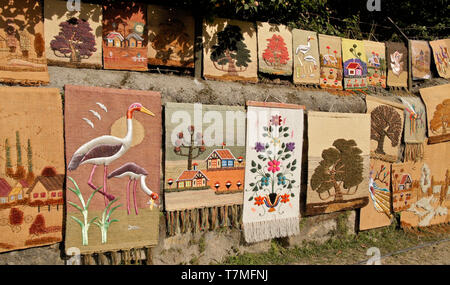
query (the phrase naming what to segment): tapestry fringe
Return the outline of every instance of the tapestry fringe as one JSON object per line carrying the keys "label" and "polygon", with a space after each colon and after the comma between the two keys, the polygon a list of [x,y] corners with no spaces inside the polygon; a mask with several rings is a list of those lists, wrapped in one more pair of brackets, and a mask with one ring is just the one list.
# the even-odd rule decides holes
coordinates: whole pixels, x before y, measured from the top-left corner
{"label": "tapestry fringe", "polygon": [[166,231],[168,236],[173,236],[179,234],[191,232],[192,233],[196,233],[204,231],[213,230],[224,227],[240,229],[242,224],[242,205],[226,205],[228,206],[209,207],[194,209],[174,211],[166,212]]}
{"label": "tapestry fringe", "polygon": [[289,218],[279,219],[273,220],[269,220],[254,222],[244,223],[243,227],[244,229],[244,233],[245,241],[249,243],[257,242],[270,239],[294,235],[299,234],[300,230],[299,225],[299,217],[293,217]]}
{"label": "tapestry fringe", "polygon": [[405,146],[405,161],[410,161],[417,162],[422,160],[424,155],[424,148],[423,143],[406,143]]}
{"label": "tapestry fringe", "polygon": [[121,250],[108,252],[103,252],[93,253],[81,255],[81,261],[80,259],[82,265],[122,265],[139,264],[152,265],[153,263],[152,252],[151,247],[145,247],[143,248],[133,248],[125,250]]}

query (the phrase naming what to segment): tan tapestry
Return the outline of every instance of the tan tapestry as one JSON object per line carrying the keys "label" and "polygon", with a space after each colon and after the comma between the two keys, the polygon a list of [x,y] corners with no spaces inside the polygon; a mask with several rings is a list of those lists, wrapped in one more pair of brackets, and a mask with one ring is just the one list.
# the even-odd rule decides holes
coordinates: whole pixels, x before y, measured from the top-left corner
{"label": "tan tapestry", "polygon": [[65,85],[65,134],[67,171],[67,200],[65,248],[76,247],[80,249],[81,254],[88,253],[114,251],[155,246],[158,241],[159,224],[161,144],[161,99],[158,92]]}
{"label": "tan tapestry", "polygon": [[433,55],[435,64],[439,75],[440,76],[444,78],[450,78],[450,67],[449,69],[450,61],[450,56],[449,52],[450,46],[450,39],[440,39],[442,40],[430,41],[429,43],[432,48]]}
{"label": "tan tapestry", "polygon": [[366,96],[367,113],[371,115],[371,140],[370,147],[371,151],[370,153],[371,157],[390,162],[397,162],[403,129],[403,105],[400,103],[381,99],[377,97],[370,96]]}
{"label": "tan tapestry", "polygon": [[422,98],[426,106],[427,112],[427,119],[429,143],[437,143],[446,141],[450,141],[450,84],[446,84],[433,87],[419,89]]}
{"label": "tan tapestry", "polygon": [[391,193],[390,195],[391,164],[375,159],[370,159],[369,186],[369,202],[367,206],[360,209],[360,220],[359,229],[364,230],[386,226],[390,225],[392,217],[391,210]]}
{"label": "tan tapestry", "polygon": [[344,86],[346,90],[363,90],[367,89],[368,84],[367,79],[367,60],[363,41],[357,40],[348,39],[342,38],[342,50],[344,74]]}
{"label": "tan tapestry", "polygon": [[47,60],[45,55],[44,27],[42,15],[42,7],[39,1],[9,0],[0,0],[0,82],[11,83],[16,83],[26,85],[49,84],[49,76],[47,66]]}
{"label": "tan tapestry", "polygon": [[368,85],[373,87],[377,87],[386,88],[386,61],[385,50],[386,48],[384,43],[375,42],[373,41],[368,41],[363,41],[367,60],[368,78]]}
{"label": "tan tapestry", "polygon": [[125,1],[114,1],[108,0],[103,6],[103,22],[102,26],[103,52],[103,63],[105,69],[129,70],[144,71],[148,70],[147,46],[148,40],[148,33],[146,25],[147,14],[146,6],[140,3]]}
{"label": "tan tapestry", "polygon": [[364,207],[368,204],[369,174],[370,130],[370,114],[354,114],[319,112],[308,112],[308,181],[306,203],[306,214],[313,215]]}
{"label": "tan tapestry", "polygon": [[292,75],[293,62],[292,55],[292,36],[291,29],[284,25],[270,24],[266,22],[257,22],[258,52],[258,70],[261,72],[270,74],[288,76]]}
{"label": "tan tapestry", "polygon": [[187,11],[171,7],[170,8],[156,5],[147,5],[148,28],[149,30],[148,59],[149,64],[154,65],[173,66],[194,68],[194,37],[195,21],[193,16]]}
{"label": "tan tapestry", "polygon": [[410,96],[408,97],[402,97],[400,98],[404,106],[404,134],[403,136],[405,144],[405,150],[404,157],[405,161],[418,161],[422,160],[423,156],[423,144],[425,140],[426,136],[426,109],[420,97],[414,97]]}
{"label": "tan tapestry", "polygon": [[306,83],[319,84],[320,74],[319,49],[319,45],[316,32],[314,32],[297,29],[293,29],[292,31],[294,54],[294,72],[293,83]]}
{"label": "tan tapestry", "polygon": [[215,18],[212,23],[204,22],[203,29],[203,76],[208,79],[222,80],[227,81],[240,81],[257,82],[258,78],[257,73],[258,69],[257,56],[257,42],[256,29],[253,23],[234,20]]}
{"label": "tan tapestry", "polygon": [[392,179],[392,203],[394,212],[400,212],[409,209],[411,205],[417,201],[416,193],[419,192],[422,167],[422,163],[409,162],[405,163],[396,163],[392,164],[392,169],[391,173]]}
{"label": "tan tapestry", "polygon": [[63,121],[61,96],[58,89],[42,88],[26,88],[0,87],[1,110],[0,115],[0,213],[0,252],[56,243],[62,241],[62,232],[64,205],[63,194],[64,172],[65,174],[64,158]]}
{"label": "tan tapestry", "polygon": [[341,38],[337,37],[319,34],[320,66],[321,64],[320,79],[320,86],[323,88],[331,88],[339,90],[342,90],[343,69],[342,66],[342,55]]}
{"label": "tan tapestry", "polygon": [[67,1],[55,0],[45,0],[44,13],[44,18],[47,61],[49,65],[57,65],[81,68],[102,68],[102,6],[99,5],[81,2],[81,11],[68,11],[67,6]]}
{"label": "tan tapestry", "polygon": [[387,85],[394,87],[407,87],[408,81],[408,49],[404,43],[396,42],[386,42],[387,53],[388,63],[388,72]]}
{"label": "tan tapestry", "polygon": [[431,79],[431,74],[430,67],[431,57],[430,48],[427,41],[411,40],[411,52],[412,68],[412,72],[413,80],[427,79]]}

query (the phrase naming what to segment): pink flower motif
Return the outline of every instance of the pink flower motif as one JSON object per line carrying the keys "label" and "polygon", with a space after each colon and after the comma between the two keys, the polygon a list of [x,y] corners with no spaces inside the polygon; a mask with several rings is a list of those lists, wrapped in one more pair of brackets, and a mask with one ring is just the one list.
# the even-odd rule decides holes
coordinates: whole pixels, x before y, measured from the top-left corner
{"label": "pink flower motif", "polygon": [[268,162],[269,167],[268,170],[269,172],[273,172],[274,173],[280,170],[280,166],[279,168],[280,162],[276,160],[273,160]]}

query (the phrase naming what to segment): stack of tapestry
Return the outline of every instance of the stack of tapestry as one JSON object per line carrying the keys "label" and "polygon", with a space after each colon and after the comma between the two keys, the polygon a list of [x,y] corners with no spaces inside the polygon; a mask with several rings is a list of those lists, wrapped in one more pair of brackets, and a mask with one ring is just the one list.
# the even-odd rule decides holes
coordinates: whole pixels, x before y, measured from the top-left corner
{"label": "stack of tapestry", "polygon": [[246,153],[247,162],[245,172],[244,212],[243,219],[244,235],[246,242],[254,242],[274,238],[299,234],[299,203],[301,175],[304,106],[290,104],[276,103],[247,102],[248,107],[247,118],[247,145]]}
{"label": "stack of tapestry", "polygon": [[428,138],[429,136],[428,143],[437,143],[446,141],[450,140],[449,124],[450,120],[450,84],[446,84],[433,87],[419,89],[422,98],[426,106],[427,112]]}
{"label": "stack of tapestry", "polygon": [[408,66],[407,62],[408,58],[408,52],[407,48],[404,43],[396,42],[388,42],[386,43],[388,62],[388,75],[387,82],[388,86],[397,87],[407,87],[408,83]]}
{"label": "stack of tapestry", "polygon": [[293,39],[294,57],[294,73],[293,82],[296,83],[308,84],[309,83],[318,85],[320,82],[320,71],[319,52],[318,48],[319,44],[317,38],[317,34],[314,32],[296,29],[293,29],[292,34]]}
{"label": "stack of tapestry", "polygon": [[162,133],[161,128],[161,101],[159,92],[123,90],[92,87],[70,86],[65,85],[65,130],[67,173],[67,202],[65,248],[76,247],[80,249],[81,254],[132,249],[157,245],[159,223],[160,151]]}
{"label": "stack of tapestry", "polygon": [[47,66],[47,60],[45,56],[44,26],[42,16],[42,7],[39,1],[7,0],[0,0],[0,82],[11,83],[17,83],[25,85],[49,84],[49,76]]}
{"label": "stack of tapestry", "polygon": [[344,86],[346,90],[363,90],[367,89],[368,84],[367,79],[368,70],[367,69],[367,63],[366,54],[363,41],[342,38],[342,51],[344,74]]}
{"label": "stack of tapestry", "polygon": [[450,39],[440,39],[442,40],[430,41],[429,43],[432,48],[433,52],[434,61],[439,75],[440,76],[444,78],[450,78],[450,71],[449,67],[450,63],[450,55],[448,50],[450,49]]}
{"label": "stack of tapestry", "polygon": [[241,107],[177,103],[166,103],[165,108],[165,131],[166,135],[165,148],[165,164],[164,183],[165,209],[167,213],[167,227],[169,235],[190,231],[194,232],[228,226],[239,227],[241,222],[245,167],[246,163],[245,152],[245,109]]}
{"label": "stack of tapestry", "polygon": [[61,97],[58,89],[40,88],[21,88],[1,87],[0,92],[1,109],[0,122],[0,163],[2,167],[0,173],[0,252],[56,243],[62,241],[62,227],[64,207],[63,191],[64,177],[64,148],[62,106]]}
{"label": "stack of tapestry", "polygon": [[342,90],[342,81],[343,77],[342,64],[342,55],[341,39],[338,37],[319,34],[320,63],[320,86],[323,88],[330,88],[340,90]]}
{"label": "stack of tapestry", "polygon": [[411,52],[412,68],[412,72],[413,80],[428,79],[432,78],[431,77],[430,65],[431,59],[430,48],[427,41],[411,40]]}

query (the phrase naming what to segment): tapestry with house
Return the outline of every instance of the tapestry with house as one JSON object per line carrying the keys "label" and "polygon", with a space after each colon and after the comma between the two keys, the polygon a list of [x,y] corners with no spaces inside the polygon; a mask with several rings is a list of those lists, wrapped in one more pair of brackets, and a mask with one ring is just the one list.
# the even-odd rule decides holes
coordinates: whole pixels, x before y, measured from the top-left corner
{"label": "tapestry with house", "polygon": [[339,90],[342,90],[343,71],[342,62],[342,55],[341,38],[327,35],[319,34],[318,38],[319,42],[320,60],[320,84],[321,88],[327,88]]}
{"label": "tapestry with house", "polygon": [[103,44],[103,65],[104,69],[130,70],[141,71],[148,71],[148,60],[147,56],[148,50],[148,33],[146,25],[147,15],[147,9],[145,5],[137,2],[119,1],[108,1],[103,6],[102,36]]}
{"label": "tapestry with house", "polygon": [[427,41],[411,40],[411,50],[412,76],[413,80],[417,80],[430,79],[431,77],[430,65],[431,63],[431,51],[429,45]]}
{"label": "tapestry with house", "polygon": [[399,166],[399,177],[394,181],[399,184],[393,185],[394,189],[398,189],[397,202],[402,209],[400,220],[401,228],[424,227],[450,222],[450,217],[449,213],[450,207],[450,160],[441,158],[450,156],[450,142],[436,144],[426,144],[424,150],[424,157],[423,162],[414,164],[402,165]]}
{"label": "tapestry with house", "polygon": [[195,232],[223,227],[240,227],[242,211],[245,165],[245,117],[246,113],[244,107],[178,103],[165,103],[165,154],[164,195],[168,235],[174,235],[186,232]]}
{"label": "tapestry with house", "polygon": [[403,104],[389,100],[367,95],[366,98],[367,113],[370,114],[371,119],[370,138],[370,157],[389,162],[396,162],[399,156],[399,151],[403,130],[403,119],[404,121]]}
{"label": "tapestry with house", "polygon": [[440,77],[446,78],[450,78],[450,67],[449,69],[450,61],[450,55],[449,51],[450,47],[450,39],[439,39],[441,40],[430,41],[429,43],[432,49],[433,55],[434,60],[436,68]]}
{"label": "tapestry with house", "polygon": [[102,5],[80,2],[80,11],[69,11],[67,8],[67,1],[57,0],[45,0],[44,5],[44,24],[47,60],[49,65],[56,65],[79,68],[89,68],[102,69]]}
{"label": "tapestry with house", "polygon": [[429,143],[437,143],[446,141],[450,141],[450,84],[445,84],[432,87],[424,88],[419,90],[421,97],[425,104],[427,112],[428,140]]}
{"label": "tapestry with house", "polygon": [[0,172],[0,252],[52,244],[62,241],[62,231],[64,206],[63,189],[65,168],[64,161],[64,150],[62,104],[61,97],[58,89],[28,87],[27,88],[0,87],[1,111],[0,118],[0,163],[1,167]]}
{"label": "tapestry with house", "polygon": [[367,73],[368,86],[383,88],[386,88],[386,81],[387,75],[385,50],[386,48],[384,43],[377,42],[365,40],[363,42],[367,60]]}
{"label": "tapestry with house", "polygon": [[297,84],[314,84],[319,85],[320,77],[320,66],[319,45],[317,35],[315,32],[297,29],[292,29],[293,47],[293,53],[294,71],[293,82]]}
{"label": "tapestry with house", "polygon": [[304,106],[291,104],[264,102],[257,102],[249,101],[247,105],[247,137],[245,177],[244,206],[243,222],[244,236],[246,242],[256,242],[269,239],[295,235],[299,233],[300,215],[300,205],[299,201],[300,193],[303,140]]}
{"label": "tapestry with house", "polygon": [[370,161],[369,157],[370,151],[370,114],[335,113],[329,112],[310,112],[308,114],[308,172],[306,200],[306,215],[313,215],[360,208],[366,206],[369,201],[369,173]]}
{"label": "tapestry with house", "polygon": [[391,192],[390,188],[391,178],[391,164],[380,160],[370,158],[369,181],[369,186],[368,190],[369,194],[369,203],[360,210],[359,230],[365,230],[387,226],[391,224],[392,218],[393,216],[391,212]]}
{"label": "tapestry with house", "polygon": [[366,54],[363,41],[350,39],[342,38],[342,53],[344,73],[344,88],[349,91],[366,90],[368,86],[367,75],[368,75],[368,71]]}
{"label": "tapestry with house", "polygon": [[148,37],[149,41],[148,46],[148,61],[150,65],[172,66],[190,68],[194,68],[194,43],[195,21],[193,15],[188,11],[173,7],[170,8],[156,5],[148,5],[147,8]]}
{"label": "tapestry with house", "polygon": [[388,70],[387,85],[391,87],[402,87],[406,88],[408,85],[408,50],[405,44],[401,42],[385,42],[386,46],[388,62],[387,64]]}
{"label": "tapestry with house", "polygon": [[[391,175],[392,183],[391,187],[392,191],[392,208],[394,212],[398,213],[409,209],[409,208],[413,203],[417,202],[416,197],[416,192],[420,191],[420,183],[423,163],[409,162],[402,163],[393,163],[392,166]],[[428,176],[424,172],[424,177]]]}
{"label": "tapestry with house", "polygon": [[66,250],[72,247],[78,248],[81,254],[91,254],[97,252],[110,252],[151,247],[157,244],[159,235],[160,175],[161,153],[160,149],[162,137],[161,120],[161,98],[159,92],[65,85],[65,131],[67,175],[66,184],[66,199],[67,203],[66,218],[65,246]]}
{"label": "tapestry with house", "polygon": [[42,15],[42,6],[40,1],[6,0],[0,0],[0,82],[25,85],[40,85],[49,83],[49,77],[45,53],[44,26]]}
{"label": "tapestry with house", "polygon": [[423,158],[423,147],[426,136],[427,121],[426,117],[427,115],[425,106],[420,98],[421,97],[415,97],[410,96],[406,97],[402,97],[400,98],[404,106],[404,132],[403,137],[405,145],[404,158],[405,161],[421,161]]}
{"label": "tapestry with house", "polygon": [[272,24],[265,22],[257,22],[258,53],[258,70],[261,72],[275,75],[288,76],[292,75],[293,63],[292,36],[291,29],[284,25],[278,24]]}
{"label": "tapestry with house", "polygon": [[256,28],[254,23],[220,18],[215,18],[212,22],[204,21],[203,26],[203,78],[226,81],[235,81],[258,82],[258,64],[257,43]]}

